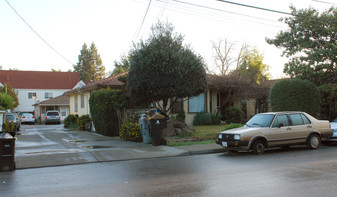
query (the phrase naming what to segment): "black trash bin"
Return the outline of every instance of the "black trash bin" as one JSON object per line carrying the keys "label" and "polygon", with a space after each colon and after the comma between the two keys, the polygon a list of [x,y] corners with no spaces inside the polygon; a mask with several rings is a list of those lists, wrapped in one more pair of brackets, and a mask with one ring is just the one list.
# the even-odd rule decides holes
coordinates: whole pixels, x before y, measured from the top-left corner
{"label": "black trash bin", "polygon": [[150,119],[149,122],[150,134],[152,142],[152,145],[156,146],[160,146],[163,139],[164,138],[163,133],[163,129],[167,127],[167,120],[166,118],[164,119]]}
{"label": "black trash bin", "polygon": [[15,149],[15,138],[11,135],[7,133],[1,133],[0,136],[0,171],[11,171],[15,170],[15,161],[14,157]]}

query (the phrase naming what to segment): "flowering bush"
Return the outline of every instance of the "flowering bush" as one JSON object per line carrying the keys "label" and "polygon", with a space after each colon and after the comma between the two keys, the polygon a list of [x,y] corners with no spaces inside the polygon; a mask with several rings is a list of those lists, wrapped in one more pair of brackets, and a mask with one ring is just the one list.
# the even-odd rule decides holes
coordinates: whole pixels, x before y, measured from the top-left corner
{"label": "flowering bush", "polygon": [[120,134],[119,132],[120,138],[122,138],[124,140],[138,142],[142,141],[142,138],[140,126],[138,124],[130,122],[125,122],[125,123],[121,125]]}

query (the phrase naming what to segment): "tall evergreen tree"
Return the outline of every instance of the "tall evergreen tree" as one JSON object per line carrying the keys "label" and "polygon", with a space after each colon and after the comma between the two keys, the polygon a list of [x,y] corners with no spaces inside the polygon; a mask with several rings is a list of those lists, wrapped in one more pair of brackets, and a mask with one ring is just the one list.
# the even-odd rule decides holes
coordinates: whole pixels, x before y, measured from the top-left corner
{"label": "tall evergreen tree", "polygon": [[105,68],[102,63],[102,61],[100,55],[97,50],[96,46],[93,42],[88,50],[88,48],[85,42],[80,52],[80,54],[78,57],[78,62],[74,67],[74,72],[79,72],[80,76],[80,79],[84,81],[96,81],[105,76]]}

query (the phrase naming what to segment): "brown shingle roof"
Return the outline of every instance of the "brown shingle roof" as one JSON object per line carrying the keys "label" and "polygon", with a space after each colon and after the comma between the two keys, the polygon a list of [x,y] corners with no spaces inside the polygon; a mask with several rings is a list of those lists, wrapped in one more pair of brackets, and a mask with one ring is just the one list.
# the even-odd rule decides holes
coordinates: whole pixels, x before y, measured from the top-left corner
{"label": "brown shingle roof", "polygon": [[78,88],[70,90],[64,93],[64,95],[69,95],[75,92],[82,91],[97,90],[103,88],[109,87],[115,89],[119,89],[124,87],[125,83],[118,80],[119,77],[122,76],[126,75],[128,72],[124,72],[119,74],[111,76],[107,78],[102,79],[98,81],[89,83],[82,87],[83,88]]}
{"label": "brown shingle roof", "polygon": [[35,71],[12,71],[0,70],[0,83],[4,84],[8,83],[15,89],[72,89],[80,80],[79,73],[75,72],[57,72]]}
{"label": "brown shingle roof", "polygon": [[57,96],[59,97],[52,98],[48,100],[43,101],[39,103],[40,106],[44,106],[51,105],[55,106],[60,105],[70,105],[70,100],[68,96]]}

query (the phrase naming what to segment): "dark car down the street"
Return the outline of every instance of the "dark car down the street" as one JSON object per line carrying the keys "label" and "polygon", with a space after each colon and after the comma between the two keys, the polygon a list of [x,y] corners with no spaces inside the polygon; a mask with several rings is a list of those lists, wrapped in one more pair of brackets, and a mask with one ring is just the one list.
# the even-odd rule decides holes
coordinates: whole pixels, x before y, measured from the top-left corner
{"label": "dark car down the street", "polygon": [[225,149],[229,151],[247,150],[248,151],[252,150],[255,154],[262,154],[266,148],[273,147],[287,147],[293,145],[307,145],[308,148],[317,149],[320,145],[322,140],[330,138],[332,133],[329,121],[325,120],[318,120],[315,118],[304,112],[271,112],[267,113],[258,114],[253,117],[246,123],[244,127],[227,130],[219,133],[215,143],[220,145]]}

